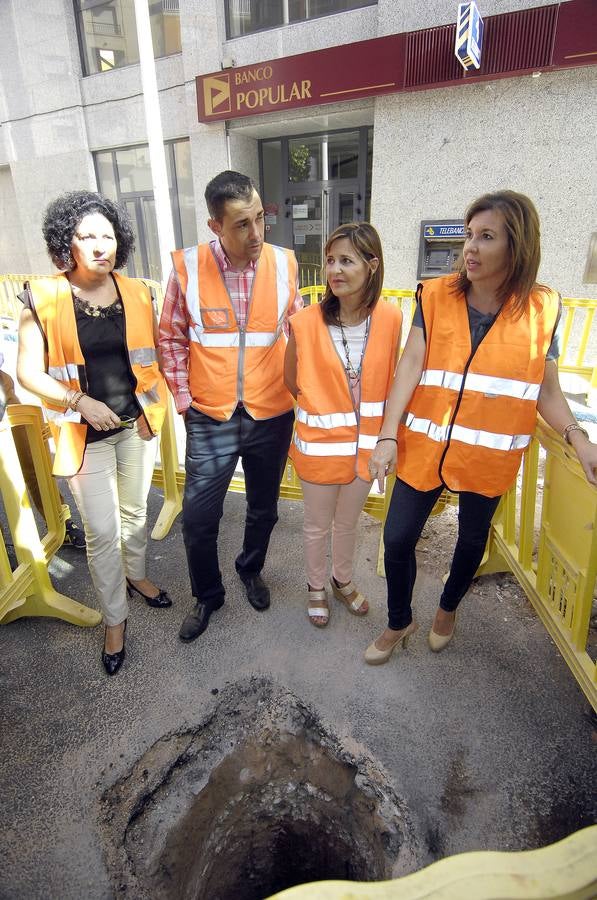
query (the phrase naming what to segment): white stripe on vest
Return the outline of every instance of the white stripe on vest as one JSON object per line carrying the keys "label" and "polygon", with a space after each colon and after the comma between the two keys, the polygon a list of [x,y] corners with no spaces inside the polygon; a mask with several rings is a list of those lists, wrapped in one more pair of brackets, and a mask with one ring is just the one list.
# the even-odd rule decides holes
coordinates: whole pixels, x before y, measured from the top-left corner
{"label": "white stripe on vest", "polygon": [[[530,443],[531,435],[526,434],[512,435],[488,432],[483,430],[469,428],[456,424],[452,428],[451,439],[470,445],[505,451],[514,451],[526,448]],[[404,423],[411,431],[423,434],[437,442],[445,442],[450,432],[450,425],[440,426],[428,419],[418,418],[409,412]]]}
{"label": "white stripe on vest", "polygon": [[157,350],[153,347],[143,347],[141,348],[129,349],[128,354],[131,365],[136,364],[146,367],[157,361]]}
{"label": "white stripe on vest", "polygon": [[[534,402],[538,399],[541,385],[517,380],[468,372],[465,381],[465,390],[477,392],[492,396],[507,396]],[[464,378],[463,374],[442,370],[424,370],[418,385],[430,387],[440,387],[459,392]]]}
{"label": "white stripe on vest", "polygon": [[58,380],[65,381],[74,380],[72,379],[78,380],[79,376],[78,365],[70,363],[62,367],[58,366],[48,366],[48,374],[52,377]]}
{"label": "white stripe on vest", "polygon": [[283,249],[274,245],[270,245],[274,253],[276,268],[278,311],[278,333],[282,328],[290,297],[289,286],[288,258]]}
{"label": "white stripe on vest", "polygon": [[357,421],[355,412],[345,413],[333,413],[322,415],[309,414],[306,410],[297,405],[296,410],[296,420],[311,427],[329,430],[334,428],[356,426]]}
{"label": "white stripe on vest", "polygon": [[296,432],[293,439],[296,446],[304,455],[320,457],[329,456],[352,456],[356,454],[357,450],[357,446],[356,442],[326,443],[305,442],[298,438]]}

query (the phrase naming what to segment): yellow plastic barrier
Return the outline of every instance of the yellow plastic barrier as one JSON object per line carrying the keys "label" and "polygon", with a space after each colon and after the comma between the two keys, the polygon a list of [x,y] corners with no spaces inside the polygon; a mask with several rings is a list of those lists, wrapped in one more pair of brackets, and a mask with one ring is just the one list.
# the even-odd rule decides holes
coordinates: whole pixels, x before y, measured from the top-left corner
{"label": "yellow plastic barrier", "polygon": [[[93,626],[101,622],[101,614],[56,591],[51,583],[47,567],[48,562],[64,539],[64,512],[54,478],[51,473],[51,460],[41,411],[38,407],[17,404],[8,406],[0,427],[0,489],[18,564],[16,570],[12,573],[3,537],[0,540],[0,624],[5,624],[23,616],[45,616],[59,618],[75,625]],[[40,540],[11,431],[14,426],[26,426],[48,529],[46,536]]]}
{"label": "yellow plastic barrier", "polygon": [[[487,558],[478,571],[478,575],[509,571],[517,578],[592,706],[597,712],[597,666],[588,649],[591,609],[597,574],[597,488],[589,484],[574,453],[552,429],[539,419],[537,430],[524,461],[518,509],[516,485],[504,496],[491,527]],[[546,453],[543,492],[537,490],[539,451],[541,445]],[[535,522],[535,507],[540,499],[541,513],[538,529]]]}
{"label": "yellow plastic barrier", "polygon": [[[184,471],[179,464],[174,421],[175,414],[172,398],[168,392],[167,410],[160,437],[160,464],[155,467],[152,483],[163,490],[163,504],[150,536],[157,541],[166,537],[182,508],[182,503],[184,480]],[[163,292],[159,282],[146,279],[142,279],[152,291],[156,300],[158,315],[162,312],[163,301]]]}
{"label": "yellow plastic barrier", "polygon": [[22,307],[17,295],[22,291],[25,281],[31,280],[36,276],[30,275],[12,275],[0,275],[0,318],[5,318],[18,321]]}
{"label": "yellow plastic barrier", "polygon": [[536,850],[519,852],[472,852],[443,859],[418,872],[391,881],[381,882],[357,883],[342,881],[327,881],[297,886],[271,896],[268,900],[549,900],[594,900],[597,896],[597,826],[591,826],[551,846]]}
{"label": "yellow plastic barrier", "polygon": [[[558,363],[559,371],[564,374],[564,387],[574,393],[588,393],[593,389],[597,389],[597,319],[595,315],[597,308],[597,300],[570,298],[563,298],[564,318],[561,353]],[[573,333],[580,331],[578,338],[572,342],[575,346],[575,350],[571,351],[571,337]]]}

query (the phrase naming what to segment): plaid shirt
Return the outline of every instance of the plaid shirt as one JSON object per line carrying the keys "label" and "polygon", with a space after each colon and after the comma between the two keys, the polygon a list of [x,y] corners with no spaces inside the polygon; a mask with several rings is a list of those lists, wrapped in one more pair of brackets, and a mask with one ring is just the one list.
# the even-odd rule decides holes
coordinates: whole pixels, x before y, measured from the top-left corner
{"label": "plaid shirt", "polygon": [[[186,411],[191,404],[192,398],[189,388],[188,370],[189,354],[189,331],[191,324],[184,296],[180,288],[176,274],[173,270],[170,275],[165,295],[160,323],[160,350],[162,370],[174,399],[177,411],[181,413]],[[233,268],[219,240],[209,242],[220,270],[233,307],[239,329],[246,328],[247,315],[257,263],[251,260],[245,269],[239,270]],[[303,305],[303,301],[298,289],[297,281],[295,297],[290,306],[289,315],[295,314]],[[287,334],[287,320],[283,326]]]}

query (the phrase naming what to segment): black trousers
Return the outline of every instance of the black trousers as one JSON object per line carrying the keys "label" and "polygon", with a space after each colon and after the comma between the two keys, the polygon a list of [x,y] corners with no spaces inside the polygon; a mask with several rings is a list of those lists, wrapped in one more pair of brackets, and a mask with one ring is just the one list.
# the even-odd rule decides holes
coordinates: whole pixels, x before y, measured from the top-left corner
{"label": "black trousers", "polygon": [[247,506],[243,546],[236,560],[236,568],[241,577],[259,573],[263,567],[272,530],[277,520],[277,505],[280,483],[286,462],[294,418],[293,411],[265,420],[254,420],[243,407],[237,408],[229,421],[217,421],[191,407],[185,417],[187,436],[185,467],[186,477],[183,504],[183,533],[193,597],[209,604],[221,602],[225,595],[218,558],[217,541],[225,496],[240,456],[244,470]]}
{"label": "black trousers", "polygon": [[[397,630],[405,628],[412,620],[412,596],[417,572],[415,549],[423,528],[435,503],[443,490],[441,486],[427,492],[419,491],[397,478],[394,488],[384,530],[385,554],[384,558],[388,595],[388,627]],[[452,559],[449,576],[440,599],[440,607],[446,611],[454,611],[468,590],[483,556],[493,515],[501,497],[489,498],[477,493],[459,492],[458,535],[455,551]]]}

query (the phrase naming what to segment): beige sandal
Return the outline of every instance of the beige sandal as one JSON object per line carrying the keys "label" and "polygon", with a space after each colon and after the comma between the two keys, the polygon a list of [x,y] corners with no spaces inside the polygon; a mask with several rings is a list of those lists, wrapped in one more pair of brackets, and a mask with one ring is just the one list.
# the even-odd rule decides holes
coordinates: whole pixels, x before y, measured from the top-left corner
{"label": "beige sandal", "polygon": [[369,612],[368,608],[362,610],[363,604],[367,602],[366,598],[362,595],[351,581],[346,585],[340,588],[336,583],[333,576],[330,581],[331,586],[334,597],[346,606],[350,613],[357,616],[364,616]]}
{"label": "beige sandal", "polygon": [[[307,611],[309,620],[314,627],[322,628],[327,626],[330,616],[330,611],[327,602],[327,597],[325,589],[318,591],[308,591],[308,606]],[[325,620],[322,622],[318,622],[314,620],[320,618]]]}

